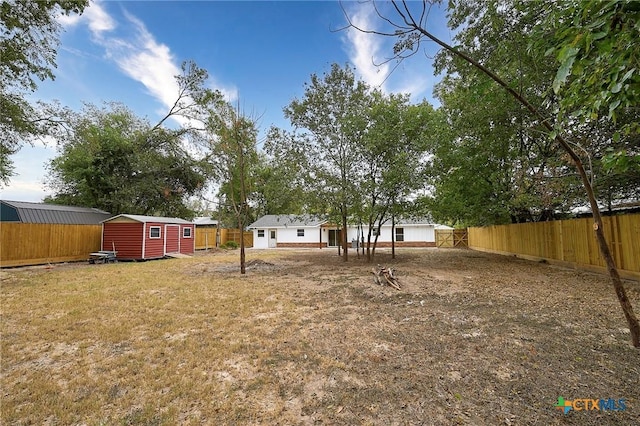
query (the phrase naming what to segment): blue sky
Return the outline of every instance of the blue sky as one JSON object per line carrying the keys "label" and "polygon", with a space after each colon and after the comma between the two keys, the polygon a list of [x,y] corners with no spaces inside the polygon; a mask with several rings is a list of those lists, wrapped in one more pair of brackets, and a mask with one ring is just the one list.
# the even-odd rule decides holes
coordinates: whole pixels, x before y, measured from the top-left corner
{"label": "blue sky", "polygon": [[[222,91],[231,102],[238,102],[245,112],[262,117],[259,123],[262,133],[272,125],[288,127],[281,110],[294,99],[303,96],[304,85],[313,73],[320,75],[329,70],[332,63],[349,64],[354,67],[359,78],[387,92],[410,93],[412,101],[432,100],[433,84],[439,80],[433,73],[429,56],[434,55],[435,47],[401,63],[392,73],[396,62],[382,64],[392,53],[392,40],[351,30],[337,31],[347,23],[338,1],[94,1],[80,17],[65,17],[60,20],[63,26],[57,58],[56,80],[41,83],[32,100],[57,101],[77,111],[85,101],[99,105],[108,101],[122,102],[140,116],[146,116],[152,124],[162,117],[176,98],[175,75],[180,73],[180,64],[190,59],[209,72],[209,86]],[[13,157],[17,174],[1,192],[3,200],[39,201],[51,192],[44,187],[46,163],[57,154],[55,140],[26,147]],[[378,29],[382,23],[374,14],[370,4],[344,1],[343,6],[353,21],[365,28]],[[450,42],[444,12],[436,10],[431,13],[430,29]]]}

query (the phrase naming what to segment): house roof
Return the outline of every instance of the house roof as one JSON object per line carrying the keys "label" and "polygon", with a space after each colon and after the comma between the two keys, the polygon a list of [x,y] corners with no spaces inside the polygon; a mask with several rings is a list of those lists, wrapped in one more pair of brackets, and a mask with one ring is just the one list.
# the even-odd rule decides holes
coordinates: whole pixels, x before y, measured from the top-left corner
{"label": "house roof", "polygon": [[4,200],[0,200],[0,220],[8,222],[36,223],[49,224],[98,224],[112,216],[111,214],[100,209],[40,203],[15,201]]}
{"label": "house roof", "polygon": [[183,219],[175,218],[152,216],[139,215],[123,214],[118,215],[102,221],[103,222],[108,222],[113,220],[117,218],[127,218],[138,222],[145,223],[151,222],[158,223],[167,223],[174,224],[172,223],[185,224],[193,224],[193,223]]}
{"label": "house roof", "polygon": [[314,216],[306,215],[265,215],[260,218],[249,226],[248,228],[276,228],[299,227],[318,227],[327,222],[327,221]]}
{"label": "house roof", "polygon": [[411,217],[409,218],[396,218],[396,225],[398,224],[409,225],[413,224],[418,225],[435,225],[432,219],[431,218],[423,217]]}

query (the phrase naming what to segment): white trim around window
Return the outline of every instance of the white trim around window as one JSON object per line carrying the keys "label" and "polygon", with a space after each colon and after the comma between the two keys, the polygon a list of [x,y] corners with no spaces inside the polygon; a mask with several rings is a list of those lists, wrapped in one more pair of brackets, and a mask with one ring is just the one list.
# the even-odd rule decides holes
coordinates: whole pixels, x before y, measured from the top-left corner
{"label": "white trim around window", "polygon": [[160,239],[161,237],[161,227],[159,226],[150,226],[149,229],[149,238],[152,239]]}

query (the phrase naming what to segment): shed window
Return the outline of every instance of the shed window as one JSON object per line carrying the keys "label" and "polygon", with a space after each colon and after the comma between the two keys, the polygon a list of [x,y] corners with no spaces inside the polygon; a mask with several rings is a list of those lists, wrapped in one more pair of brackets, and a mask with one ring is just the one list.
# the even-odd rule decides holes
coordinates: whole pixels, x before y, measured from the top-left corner
{"label": "shed window", "polygon": [[192,236],[191,232],[191,228],[190,227],[187,227],[183,228],[183,238],[191,238]]}
{"label": "shed window", "polygon": [[265,231],[263,229],[259,229],[257,232],[257,236],[261,238],[265,236]]}
{"label": "shed window", "polygon": [[161,228],[158,226],[151,226],[150,229],[149,234],[149,238],[153,239],[157,239],[161,238]]}
{"label": "shed window", "polygon": [[297,229],[297,236],[300,237],[304,237],[305,233],[305,230],[303,229]]}
{"label": "shed window", "polygon": [[395,237],[396,241],[400,242],[404,241],[404,228],[395,228]]}

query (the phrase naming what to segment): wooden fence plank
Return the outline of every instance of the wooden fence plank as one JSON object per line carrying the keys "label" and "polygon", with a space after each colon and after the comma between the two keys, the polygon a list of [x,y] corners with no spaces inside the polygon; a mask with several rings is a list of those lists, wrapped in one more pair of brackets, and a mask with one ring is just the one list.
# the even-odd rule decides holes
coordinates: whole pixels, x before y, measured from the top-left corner
{"label": "wooden fence plank", "polygon": [[[216,236],[217,228],[200,228],[196,227],[196,248],[197,250],[216,247]],[[240,242],[240,231],[236,229],[224,229],[220,229],[220,244],[223,245],[229,241],[233,241],[239,244]],[[253,247],[253,232],[244,232],[245,247]]]}
{"label": "wooden fence plank", "polygon": [[215,248],[216,246],[216,241],[217,229],[212,227],[208,228],[196,227],[195,234],[195,249],[197,250]]}
{"label": "wooden fence plank", "polygon": [[6,267],[32,265],[60,262],[85,260],[89,258],[89,253],[100,250],[102,230],[102,225],[33,224],[1,222],[0,227],[0,267]]}
{"label": "wooden fence plank", "polygon": [[[469,248],[505,254],[513,254],[534,259],[553,261],[560,264],[603,272],[606,265],[600,254],[593,228],[593,221],[590,217],[560,221],[517,224],[469,228]],[[611,249],[615,261],[623,276],[640,280],[640,214],[630,214],[603,218],[604,232]]]}

